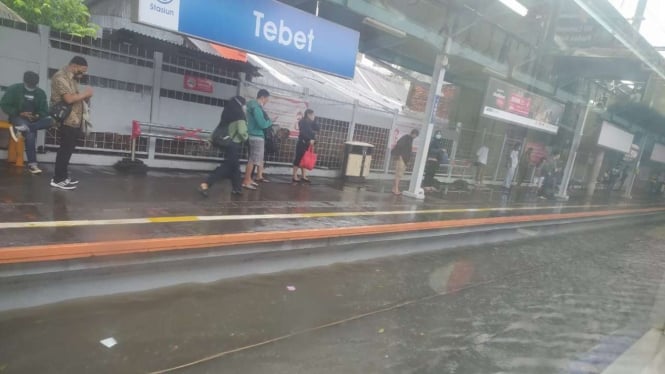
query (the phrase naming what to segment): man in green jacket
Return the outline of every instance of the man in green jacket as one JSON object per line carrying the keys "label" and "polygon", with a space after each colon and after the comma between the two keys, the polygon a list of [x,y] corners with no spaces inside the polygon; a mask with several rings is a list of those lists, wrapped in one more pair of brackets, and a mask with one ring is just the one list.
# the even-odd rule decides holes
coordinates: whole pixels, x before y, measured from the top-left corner
{"label": "man in green jacket", "polygon": [[[262,89],[258,92],[256,100],[252,100],[247,103],[247,124],[249,136],[249,155],[242,187],[252,190],[256,190],[259,182],[268,182],[263,176],[264,166],[265,134],[265,130],[272,127],[272,122],[262,108],[269,102],[270,94],[266,89]],[[254,165],[258,165],[257,178],[256,182],[252,180],[252,174]]]}
{"label": "man in green jacket", "polygon": [[0,101],[0,108],[8,115],[11,125],[9,130],[14,141],[17,141],[21,135],[25,138],[25,150],[27,155],[28,167],[29,172],[33,174],[39,174],[43,171],[39,169],[36,158],[36,145],[37,131],[49,128],[53,126],[53,120],[49,117],[46,93],[41,89],[37,87],[39,80],[39,75],[31,71],[24,72],[23,83],[16,84],[9,87],[7,91]]}

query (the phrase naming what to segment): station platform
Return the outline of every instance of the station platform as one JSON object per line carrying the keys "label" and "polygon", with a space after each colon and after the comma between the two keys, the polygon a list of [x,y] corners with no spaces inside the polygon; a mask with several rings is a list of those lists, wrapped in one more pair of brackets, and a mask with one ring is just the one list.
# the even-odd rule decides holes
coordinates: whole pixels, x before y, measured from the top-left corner
{"label": "station platform", "polygon": [[196,189],[206,174],[174,171],[151,171],[145,176],[119,175],[112,168],[75,166],[71,173],[82,182],[76,191],[62,191],[49,187],[49,170],[39,177],[19,172],[3,177],[0,188],[0,264],[74,259],[146,252],[155,252],[266,243],[358,236],[507,224],[516,224],[555,220],[665,211],[665,205],[651,200],[634,199],[629,201],[602,193],[592,201],[574,198],[565,203],[538,199],[534,188],[517,188],[509,193],[496,188],[430,194],[424,201],[391,195],[389,181],[370,181],[365,184],[345,184],[339,180],[314,178],[311,184],[293,184],[288,176],[273,176],[256,191],[246,191],[242,196],[231,196],[228,180],[213,187],[209,198],[200,197]]}

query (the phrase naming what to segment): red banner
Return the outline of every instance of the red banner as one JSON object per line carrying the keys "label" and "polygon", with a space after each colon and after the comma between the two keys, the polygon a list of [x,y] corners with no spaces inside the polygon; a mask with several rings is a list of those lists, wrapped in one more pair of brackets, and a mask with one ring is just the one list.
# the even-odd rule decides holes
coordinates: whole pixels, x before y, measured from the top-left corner
{"label": "red banner", "polygon": [[188,75],[184,75],[184,89],[208,93],[213,93],[214,89],[213,83],[211,80],[204,78]]}

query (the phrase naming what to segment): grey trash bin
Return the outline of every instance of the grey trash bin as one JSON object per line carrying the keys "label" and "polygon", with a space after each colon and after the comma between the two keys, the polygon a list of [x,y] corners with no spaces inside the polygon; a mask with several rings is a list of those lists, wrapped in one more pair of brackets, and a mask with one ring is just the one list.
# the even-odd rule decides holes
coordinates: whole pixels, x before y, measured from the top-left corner
{"label": "grey trash bin", "polygon": [[372,158],[372,154],[374,149],[374,145],[368,143],[353,141],[345,143],[345,150],[343,168],[342,170],[344,179],[348,181],[364,181],[365,177],[369,175]]}

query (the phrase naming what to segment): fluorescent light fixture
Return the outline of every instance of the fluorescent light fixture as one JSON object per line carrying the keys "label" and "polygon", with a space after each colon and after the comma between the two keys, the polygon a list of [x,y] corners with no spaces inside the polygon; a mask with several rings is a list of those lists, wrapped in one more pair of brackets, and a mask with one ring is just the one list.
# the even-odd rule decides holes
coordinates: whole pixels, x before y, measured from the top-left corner
{"label": "fluorescent light fixture", "polygon": [[513,11],[523,17],[527,15],[528,13],[528,8],[526,7],[518,1],[516,0],[499,0],[500,2]]}
{"label": "fluorescent light fixture", "polygon": [[365,24],[374,28],[382,31],[394,36],[402,38],[406,37],[407,33],[404,31],[391,26],[369,17],[365,17],[363,20],[363,24]]}

